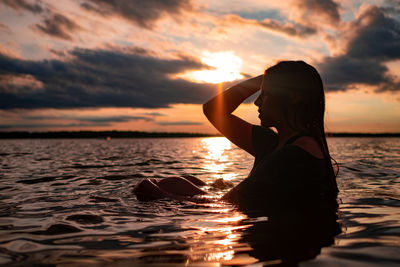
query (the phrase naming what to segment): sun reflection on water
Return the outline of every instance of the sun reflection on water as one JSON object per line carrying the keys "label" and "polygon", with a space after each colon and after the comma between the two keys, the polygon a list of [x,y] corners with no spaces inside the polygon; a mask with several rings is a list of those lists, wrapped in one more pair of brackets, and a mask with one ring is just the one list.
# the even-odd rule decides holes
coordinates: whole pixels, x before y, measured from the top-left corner
{"label": "sun reflection on water", "polygon": [[231,148],[231,143],[227,138],[223,137],[213,137],[211,138],[205,138],[201,141],[203,144],[208,150],[208,154],[204,157],[211,160],[226,161],[228,159],[227,154],[223,155],[225,150],[226,150]]}
{"label": "sun reflection on water", "polygon": [[206,138],[202,139],[203,148],[207,149],[207,154],[204,158],[206,159],[205,164],[203,168],[213,173],[212,178],[222,178],[225,180],[231,180],[235,178],[238,174],[232,172],[224,173],[225,170],[232,164],[232,160],[229,156],[229,150],[231,150],[231,142],[227,138],[223,137],[215,137],[211,138]]}
{"label": "sun reflection on water", "polygon": [[[211,210],[217,210],[217,213],[225,214],[226,216],[222,218],[207,219],[199,224],[198,230],[199,238],[204,241],[202,248],[202,255],[198,255],[202,261],[211,262],[229,261],[233,259],[235,254],[234,247],[241,235],[236,232],[247,227],[237,224],[247,216],[234,212],[228,212],[232,208],[227,208],[218,203],[210,204]],[[232,148],[231,142],[225,137],[215,137],[211,138],[205,138],[201,140],[202,146],[205,152],[203,168],[210,173],[210,182],[220,178],[227,180],[235,179],[237,174],[229,170],[229,166],[232,165],[232,158],[229,156]],[[192,259],[197,258],[197,252],[193,251]],[[203,253],[205,249],[207,252]]]}

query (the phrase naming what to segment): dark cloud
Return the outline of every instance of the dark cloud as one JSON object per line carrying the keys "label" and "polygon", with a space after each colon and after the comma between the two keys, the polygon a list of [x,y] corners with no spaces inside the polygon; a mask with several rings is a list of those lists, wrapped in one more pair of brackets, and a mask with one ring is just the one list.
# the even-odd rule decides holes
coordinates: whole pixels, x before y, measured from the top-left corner
{"label": "dark cloud", "polygon": [[154,116],[164,116],[166,115],[158,112],[148,112],[150,113],[145,113],[145,115]]}
{"label": "dark cloud", "polygon": [[192,10],[192,4],[191,0],[128,0],[130,1],[122,0],[89,0],[81,4],[84,9],[95,12],[104,16],[120,16],[144,28],[150,29],[154,27],[156,21],[167,15],[175,18],[180,15],[184,11],[188,11]]}
{"label": "dark cloud", "polygon": [[261,27],[268,30],[284,34],[290,36],[296,36],[302,38],[312,34],[316,33],[315,29],[306,26],[300,25],[296,25],[289,23],[284,23],[277,20],[267,19],[260,21],[252,19],[246,19],[241,17],[237,15],[227,15],[222,21],[222,23],[234,23],[244,25],[253,25]]}
{"label": "dark cloud", "polygon": [[136,120],[152,121],[155,119],[151,118],[142,116],[25,116],[22,118],[30,120],[73,120],[87,122],[104,123],[125,122]]}
{"label": "dark cloud", "polygon": [[186,71],[207,68],[196,59],[181,55],[173,59],[165,59],[143,54],[130,54],[117,51],[100,50],[76,49],[70,52],[70,61],[52,60],[35,61],[13,58],[0,54],[0,76],[7,77],[14,76],[29,76],[41,85],[40,89],[10,91],[0,84],[0,109],[24,108],[28,109],[43,108],[72,108],[95,107],[134,107],[153,108],[166,107],[174,103],[202,103],[216,93],[215,85],[194,83],[186,80],[170,78],[172,75]]}
{"label": "dark cloud", "polygon": [[348,49],[347,54],[353,57],[366,57],[380,61],[388,61],[400,58],[400,22],[385,14],[379,7],[371,6],[365,10],[351,26],[353,32],[355,28],[354,38],[352,38],[348,44]]}
{"label": "dark cloud", "polygon": [[384,3],[386,5],[390,7],[399,8],[400,8],[400,0],[385,0]]}
{"label": "dark cloud", "polygon": [[51,36],[67,40],[72,40],[73,38],[71,34],[82,29],[79,25],[67,17],[58,13],[54,13],[44,19],[43,24],[36,24],[35,27],[42,32]]}
{"label": "dark cloud", "polygon": [[34,1],[16,0],[0,0],[0,4],[1,3],[10,7],[18,11],[25,10],[29,11],[33,13],[41,13],[46,9],[42,6],[42,2],[38,0]]}
{"label": "dark cloud", "polygon": [[[271,31],[284,34],[290,37],[297,37],[304,38],[317,33],[320,30],[320,23],[332,25],[336,27],[340,24],[340,5],[331,0],[293,0],[292,10],[295,11],[291,17],[294,22],[283,21],[280,19],[272,19],[268,18],[262,19],[247,19],[235,14],[227,15],[222,21],[222,23],[230,22],[233,23],[251,25],[255,25]],[[246,16],[251,17],[247,13]],[[255,14],[259,14],[256,11]]]}
{"label": "dark cloud", "polygon": [[34,28],[38,30],[43,33],[50,35],[50,36],[66,40],[73,40],[72,34],[83,29],[78,24],[64,15],[56,12],[51,8],[44,4],[39,0],[34,1],[18,0],[0,0],[0,2],[18,11],[25,10],[29,11],[36,14],[41,14],[44,18],[42,23],[34,25]]}
{"label": "dark cloud", "polygon": [[56,128],[54,127],[61,128],[80,127],[102,127],[111,126],[111,124],[109,123],[104,123],[88,124],[82,123],[64,124],[60,124],[56,123],[58,124],[0,124],[0,129],[5,129],[24,128]]}
{"label": "dark cloud", "polygon": [[289,24],[287,23],[283,24],[276,20],[264,19],[264,20],[259,22],[258,24],[263,27],[272,30],[283,33],[290,36],[294,36],[305,37],[309,35],[317,33],[316,32],[316,30],[312,28],[306,26],[300,25],[295,25]]}
{"label": "dark cloud", "polygon": [[174,126],[195,125],[200,125],[204,124],[200,122],[186,121],[160,121],[155,123],[162,126]]}
{"label": "dark cloud", "polygon": [[138,116],[112,116],[108,117],[79,117],[78,119],[79,121],[94,122],[127,122],[135,120],[151,121],[155,120],[153,119],[148,117]]}
{"label": "dark cloud", "polygon": [[327,57],[317,64],[322,74],[323,78],[328,90],[345,90],[356,84],[363,84],[377,86],[378,91],[400,91],[400,84],[388,73],[388,69],[385,64],[390,61],[396,60],[400,60],[400,22],[384,13],[384,10],[376,6],[369,6],[362,11],[356,20],[350,23],[347,29],[343,34],[347,39],[347,48],[345,53],[337,56]]}
{"label": "dark cloud", "polygon": [[400,16],[400,0],[385,0],[381,8],[386,12],[390,14],[392,14],[398,17]]}
{"label": "dark cloud", "polygon": [[298,14],[299,15],[298,20],[303,23],[308,24],[310,23],[316,26],[318,26],[313,23],[313,19],[317,16],[322,19],[328,24],[337,25],[340,21],[340,5],[334,1],[330,0],[295,0],[295,5],[299,11]]}

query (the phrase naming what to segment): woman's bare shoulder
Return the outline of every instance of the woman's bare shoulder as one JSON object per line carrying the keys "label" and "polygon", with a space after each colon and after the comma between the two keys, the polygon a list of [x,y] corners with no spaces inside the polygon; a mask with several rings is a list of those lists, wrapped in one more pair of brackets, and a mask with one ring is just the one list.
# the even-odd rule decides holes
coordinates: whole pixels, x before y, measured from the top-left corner
{"label": "woman's bare shoulder", "polygon": [[322,159],[324,158],[324,155],[321,147],[319,143],[313,137],[309,136],[302,136],[293,142],[292,144],[301,148],[306,151],[312,155],[317,158]]}

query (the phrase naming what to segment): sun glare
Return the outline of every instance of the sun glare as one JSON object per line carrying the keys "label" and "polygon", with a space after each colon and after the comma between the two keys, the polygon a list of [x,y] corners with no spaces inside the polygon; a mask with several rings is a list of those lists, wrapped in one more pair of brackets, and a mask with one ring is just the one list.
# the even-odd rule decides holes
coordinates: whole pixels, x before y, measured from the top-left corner
{"label": "sun glare", "polygon": [[204,138],[202,141],[204,148],[208,150],[208,154],[205,157],[205,163],[204,168],[213,172],[215,174],[210,176],[210,179],[214,180],[219,178],[223,178],[225,180],[232,180],[238,175],[235,173],[223,173],[225,169],[229,167],[232,163],[229,160],[229,153],[225,152],[231,149],[231,142],[227,138],[223,137],[214,137],[212,138]]}
{"label": "sun glare", "polygon": [[214,68],[208,70],[196,71],[183,74],[184,77],[197,82],[218,83],[232,81],[237,79],[241,79],[244,77],[240,73],[240,69],[242,65],[242,61],[240,57],[234,55],[233,51],[228,51],[212,53],[206,51],[201,58],[202,62],[207,65]]}

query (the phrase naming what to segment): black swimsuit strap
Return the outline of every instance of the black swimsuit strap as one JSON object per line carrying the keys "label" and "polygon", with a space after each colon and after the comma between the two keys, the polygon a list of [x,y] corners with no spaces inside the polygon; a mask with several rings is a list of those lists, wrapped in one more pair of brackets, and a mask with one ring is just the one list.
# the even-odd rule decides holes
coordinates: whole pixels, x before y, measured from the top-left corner
{"label": "black swimsuit strap", "polygon": [[285,144],[287,144],[285,145],[291,144],[297,140],[299,138],[305,136],[310,136],[309,134],[305,133],[299,133],[291,137],[287,140]]}

